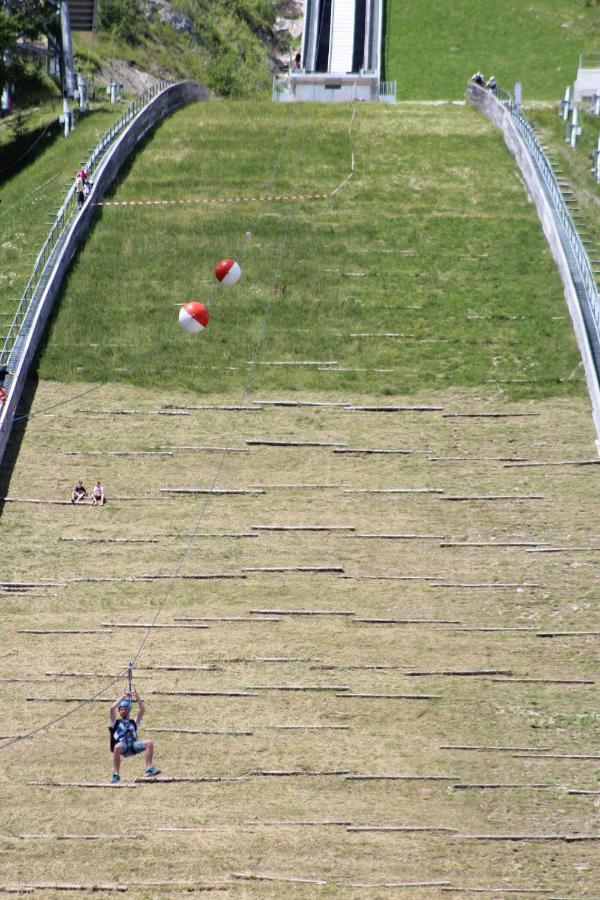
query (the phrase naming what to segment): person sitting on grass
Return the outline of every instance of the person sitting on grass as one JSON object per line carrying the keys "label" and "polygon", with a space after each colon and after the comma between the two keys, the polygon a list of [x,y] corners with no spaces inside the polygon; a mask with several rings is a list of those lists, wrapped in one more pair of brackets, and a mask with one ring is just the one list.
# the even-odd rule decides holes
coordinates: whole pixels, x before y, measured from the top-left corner
{"label": "person sitting on grass", "polygon": [[82,481],[78,480],[73,489],[71,497],[71,503],[78,503],[82,502],[86,499],[87,495],[87,491],[83,485]]}
{"label": "person sitting on grass", "polygon": [[105,494],[104,487],[100,481],[97,481],[94,487],[92,494],[92,505],[99,505],[104,506],[106,503],[106,498]]}
{"label": "person sitting on grass", "polygon": [[[144,775],[150,777],[158,774],[160,770],[152,765],[153,753],[153,740],[138,740],[137,731],[144,714],[144,704],[135,690],[130,697],[127,693],[123,694],[111,705],[109,717],[110,743],[113,759],[113,774],[110,782],[117,784],[120,780],[120,769],[122,757],[132,756],[143,752],[146,766]],[[138,705],[138,713],[135,719],[130,718],[133,699]],[[116,716],[117,708],[119,717]]]}

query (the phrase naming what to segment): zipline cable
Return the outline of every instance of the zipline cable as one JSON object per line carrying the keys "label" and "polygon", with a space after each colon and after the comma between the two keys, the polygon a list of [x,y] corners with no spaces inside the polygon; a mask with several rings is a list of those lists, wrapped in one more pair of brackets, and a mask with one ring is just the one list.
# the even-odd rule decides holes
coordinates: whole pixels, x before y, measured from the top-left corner
{"label": "zipline cable", "polygon": [[[153,621],[148,627],[137,651],[130,661],[126,670],[122,669],[117,677],[112,679],[92,696],[81,701],[73,708],[27,733],[9,739],[0,745],[0,752],[21,740],[28,739],[54,726],[92,702],[100,696],[121,678],[126,671],[132,677],[133,668],[156,622],[170,595],[176,576],[179,572],[189,553],[194,534],[192,534],[176,569],[171,578]],[[271,290],[271,296],[263,316],[262,325],[264,333],[257,336],[252,357],[248,365],[249,374],[242,391],[242,399],[246,398],[250,389],[250,383],[256,369],[256,358],[263,342],[266,338],[269,313],[273,304],[274,294]],[[290,204],[279,251],[279,256],[273,274],[278,275],[284,257],[292,211],[294,207]],[[283,152],[289,140],[290,132],[286,129],[271,178],[274,182],[281,164]],[[203,517],[210,497],[206,497],[193,531],[196,532]],[[213,481],[214,486],[221,471],[226,453],[225,449],[220,457]],[[239,410],[231,429],[227,447],[232,443],[239,416]],[[258,212],[250,223],[248,230],[252,230],[259,218]],[[83,392],[81,396],[110,382],[106,382]],[[303,130],[302,155],[304,154],[306,134]],[[136,365],[131,367],[130,371],[145,360],[140,360]],[[29,418],[27,415],[20,418]]]}

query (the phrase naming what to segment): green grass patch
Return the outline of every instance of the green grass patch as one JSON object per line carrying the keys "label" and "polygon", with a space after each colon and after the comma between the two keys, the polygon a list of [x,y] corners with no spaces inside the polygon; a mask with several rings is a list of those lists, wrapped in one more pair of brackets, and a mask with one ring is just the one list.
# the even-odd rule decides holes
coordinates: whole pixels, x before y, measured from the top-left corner
{"label": "green grass patch", "polygon": [[[226,102],[194,105],[172,116],[154,132],[113,193],[116,200],[232,200],[207,205],[104,207],[65,287],[39,367],[40,377],[66,381],[124,379],[141,386],[184,387],[198,392],[238,389],[251,383],[259,388],[369,390],[385,396],[436,387],[499,384],[510,398],[579,395],[583,389],[578,353],[551,255],[500,134],[473,109],[361,106],[350,130],[351,112],[348,107]],[[212,321],[201,337],[184,335],[177,323],[177,305],[193,299],[209,303]],[[217,286],[212,273],[216,261],[232,255],[242,262],[243,279],[233,290]],[[329,194],[349,173],[352,152],[357,162],[353,179],[330,199],[263,202],[249,198]],[[265,366],[265,362],[336,361],[335,372],[314,366]]]}
{"label": "green grass patch", "polygon": [[597,3],[574,0],[535,0],[526,4],[513,0],[497,4],[490,0],[474,3],[463,0],[422,0],[418,3],[405,3],[398,0],[387,0],[385,55],[386,78],[398,80],[398,97],[415,99],[458,98],[463,96],[466,83],[476,69],[483,70],[486,77],[493,73],[500,84],[510,90],[517,79],[523,83],[524,97],[535,99],[557,99],[564,94],[565,85],[574,80],[580,53],[596,53],[600,33],[600,20]]}
{"label": "green grass patch", "polygon": [[532,108],[527,110],[527,116],[536,129],[543,142],[552,148],[552,154],[562,172],[560,177],[567,180],[576,197],[583,224],[596,245],[600,244],[600,193],[599,186],[592,171],[592,151],[597,147],[598,137],[598,120],[587,112],[588,103],[580,106],[580,121],[582,133],[577,142],[577,147],[574,151],[566,141],[566,124],[558,114],[558,103],[554,109]]}
{"label": "green grass patch", "polygon": [[[78,121],[76,128],[65,141],[57,123],[60,107],[57,103],[50,111],[46,108],[33,113],[27,122],[25,134],[16,144],[11,136],[8,123],[0,131],[0,152],[5,149],[2,159],[17,161],[19,153],[24,154],[23,167],[18,164],[6,172],[8,180],[0,186],[0,246],[2,250],[2,266],[0,272],[0,314],[7,319],[12,317],[18,301],[30,276],[38,253],[49,232],[56,212],[61,205],[77,170],[106,131],[124,113],[121,106],[102,105]],[[28,165],[31,156],[35,160]]]}

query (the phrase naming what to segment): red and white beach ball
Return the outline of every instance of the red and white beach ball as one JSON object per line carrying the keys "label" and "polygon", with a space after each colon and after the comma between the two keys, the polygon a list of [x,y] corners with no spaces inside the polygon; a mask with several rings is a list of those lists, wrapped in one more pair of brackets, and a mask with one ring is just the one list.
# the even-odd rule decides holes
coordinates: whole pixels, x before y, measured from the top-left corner
{"label": "red and white beach ball", "polygon": [[233,285],[237,283],[241,276],[241,269],[238,263],[231,259],[222,259],[215,267],[215,275],[218,281],[226,285]]}
{"label": "red and white beach ball", "polygon": [[206,306],[198,302],[188,302],[181,307],[179,314],[179,322],[185,331],[196,333],[202,331],[208,323],[209,317],[209,312]]}

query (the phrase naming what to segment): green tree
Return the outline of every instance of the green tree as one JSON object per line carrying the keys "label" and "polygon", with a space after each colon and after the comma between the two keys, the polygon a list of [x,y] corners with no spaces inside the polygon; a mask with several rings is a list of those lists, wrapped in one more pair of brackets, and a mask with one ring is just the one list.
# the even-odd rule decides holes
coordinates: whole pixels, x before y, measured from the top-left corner
{"label": "green tree", "polygon": [[[8,80],[12,80],[18,83],[21,68],[18,63],[19,55],[18,38],[35,39],[47,32],[59,15],[59,6],[57,0],[12,0],[8,5],[4,4],[0,10],[0,84],[4,84]],[[7,62],[9,58],[13,58],[11,62]]]}

